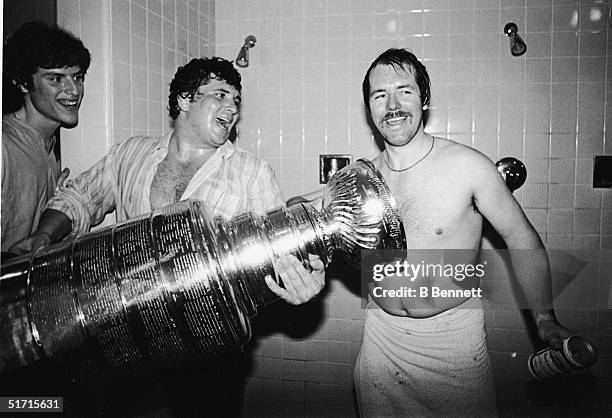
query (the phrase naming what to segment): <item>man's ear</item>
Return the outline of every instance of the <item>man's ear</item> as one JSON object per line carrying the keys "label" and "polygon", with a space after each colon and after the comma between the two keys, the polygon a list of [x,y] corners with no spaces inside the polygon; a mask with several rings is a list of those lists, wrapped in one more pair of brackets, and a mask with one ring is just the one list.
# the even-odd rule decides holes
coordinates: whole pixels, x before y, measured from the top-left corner
{"label": "man's ear", "polygon": [[25,94],[29,93],[29,88],[28,90],[24,84],[25,83],[21,83],[16,80],[11,80],[11,82],[21,93]]}
{"label": "man's ear", "polygon": [[177,96],[177,101],[179,109],[183,112],[187,112],[189,110],[191,101],[190,96],[184,97],[180,94]]}

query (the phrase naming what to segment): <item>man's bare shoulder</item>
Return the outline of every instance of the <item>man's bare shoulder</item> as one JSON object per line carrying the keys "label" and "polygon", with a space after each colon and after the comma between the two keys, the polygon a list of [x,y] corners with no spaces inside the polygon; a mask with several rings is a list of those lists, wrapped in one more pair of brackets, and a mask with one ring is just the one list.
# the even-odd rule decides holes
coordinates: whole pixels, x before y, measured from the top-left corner
{"label": "man's bare shoulder", "polygon": [[444,159],[448,159],[452,160],[454,164],[463,167],[469,166],[473,169],[490,169],[494,167],[494,165],[491,159],[479,151],[473,148],[446,138],[436,137],[435,141],[440,153],[440,157]]}
{"label": "man's bare shoulder", "polygon": [[474,191],[484,186],[489,187],[497,183],[501,178],[492,160],[481,152],[475,149],[460,143],[444,138],[436,138],[436,142],[439,147],[440,152],[437,160],[438,164],[452,170],[455,173],[461,173],[460,176],[470,187]]}
{"label": "man's bare shoulder", "polygon": [[439,150],[446,154],[454,155],[456,158],[467,159],[475,159],[484,158],[488,160],[486,156],[479,151],[471,147],[458,142],[454,141],[450,139],[439,137],[435,137],[435,143]]}

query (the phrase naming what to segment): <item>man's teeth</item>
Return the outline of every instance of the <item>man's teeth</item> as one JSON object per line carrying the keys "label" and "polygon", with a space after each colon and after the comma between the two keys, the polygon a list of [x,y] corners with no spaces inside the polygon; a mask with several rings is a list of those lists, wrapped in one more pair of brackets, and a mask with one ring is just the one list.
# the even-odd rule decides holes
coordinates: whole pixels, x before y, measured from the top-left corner
{"label": "man's teeth", "polygon": [[222,118],[217,118],[218,123],[225,127],[229,126],[230,125],[230,121]]}

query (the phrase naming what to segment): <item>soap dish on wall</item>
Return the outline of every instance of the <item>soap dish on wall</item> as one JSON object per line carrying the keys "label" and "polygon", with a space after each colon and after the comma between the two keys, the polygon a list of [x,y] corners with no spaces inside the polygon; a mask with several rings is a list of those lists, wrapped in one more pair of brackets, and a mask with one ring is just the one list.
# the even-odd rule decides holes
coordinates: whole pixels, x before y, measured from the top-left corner
{"label": "soap dish on wall", "polygon": [[333,174],[346,166],[350,165],[352,161],[352,155],[348,154],[324,154],[319,157],[320,166],[319,173],[319,180],[320,184],[327,184],[329,180]]}
{"label": "soap dish on wall", "polygon": [[593,188],[612,188],[612,155],[594,155],[593,178]]}

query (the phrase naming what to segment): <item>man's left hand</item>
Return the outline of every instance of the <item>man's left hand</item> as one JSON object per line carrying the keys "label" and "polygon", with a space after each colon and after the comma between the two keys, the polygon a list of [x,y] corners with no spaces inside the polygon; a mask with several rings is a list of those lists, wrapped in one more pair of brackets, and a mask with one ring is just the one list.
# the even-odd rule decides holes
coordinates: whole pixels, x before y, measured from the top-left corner
{"label": "man's left hand", "polygon": [[538,334],[541,339],[547,343],[554,349],[558,350],[562,349],[562,341],[576,334],[560,325],[556,320],[550,319],[546,319],[538,322],[537,326],[538,328]]}
{"label": "man's left hand", "polygon": [[285,255],[276,260],[273,267],[282,280],[285,288],[280,287],[270,276],[266,276],[265,281],[272,292],[287,302],[294,305],[302,304],[310,300],[320,292],[324,286],[325,282],[325,274],[324,265],[319,256],[309,254],[309,261],[312,271],[308,272],[297,258],[292,255]]}

